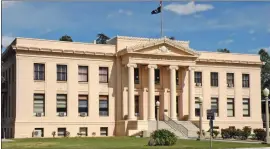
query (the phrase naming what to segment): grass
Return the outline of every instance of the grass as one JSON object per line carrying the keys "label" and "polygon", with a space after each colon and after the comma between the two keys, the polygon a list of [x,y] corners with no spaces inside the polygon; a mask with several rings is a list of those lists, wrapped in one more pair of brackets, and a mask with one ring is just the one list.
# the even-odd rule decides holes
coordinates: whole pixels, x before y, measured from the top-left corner
{"label": "grass", "polygon": [[[5,149],[144,149],[148,148],[157,149],[196,149],[209,148],[209,141],[205,141],[183,140],[178,140],[176,145],[172,146],[165,146],[159,147],[157,146],[153,147],[147,146],[149,138],[144,138],[122,137],[110,137],[106,138],[58,138],[24,139],[16,139],[12,142],[6,142],[2,143],[2,148]],[[267,145],[261,144],[246,144],[242,143],[220,142],[213,142],[213,148],[235,148],[240,147],[244,148],[251,147],[267,147]]]}

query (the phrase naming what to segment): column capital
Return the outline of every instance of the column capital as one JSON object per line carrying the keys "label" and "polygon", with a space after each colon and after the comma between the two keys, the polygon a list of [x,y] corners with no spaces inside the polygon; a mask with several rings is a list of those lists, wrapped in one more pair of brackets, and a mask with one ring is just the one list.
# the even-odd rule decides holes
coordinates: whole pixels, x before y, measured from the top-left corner
{"label": "column capital", "polygon": [[126,67],[130,67],[137,68],[137,64],[134,64],[130,63],[126,65],[128,66]]}
{"label": "column capital", "polygon": [[153,64],[149,64],[148,67],[148,68],[152,68],[157,69],[157,65]]}
{"label": "column capital", "polygon": [[188,67],[189,72],[190,71],[194,71],[196,69],[193,67]]}
{"label": "column capital", "polygon": [[168,67],[170,68],[168,69],[173,69],[178,70],[180,68],[178,66],[172,65]]}

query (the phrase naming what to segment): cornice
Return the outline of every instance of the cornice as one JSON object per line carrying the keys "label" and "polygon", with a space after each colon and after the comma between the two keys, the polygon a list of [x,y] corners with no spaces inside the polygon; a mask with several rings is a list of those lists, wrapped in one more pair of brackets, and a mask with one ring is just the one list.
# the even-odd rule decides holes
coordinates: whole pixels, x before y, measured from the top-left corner
{"label": "cornice", "polygon": [[79,51],[67,49],[54,49],[44,48],[32,47],[16,46],[12,46],[12,47],[14,50],[29,51],[45,52],[58,53],[75,54],[89,55],[104,56],[115,56],[115,54],[114,53],[98,52],[83,51]]}
{"label": "cornice", "polygon": [[263,65],[263,62],[258,62],[246,61],[232,60],[223,60],[209,59],[197,59],[196,62],[202,62],[217,63],[221,63],[236,64],[243,64],[258,65]]}

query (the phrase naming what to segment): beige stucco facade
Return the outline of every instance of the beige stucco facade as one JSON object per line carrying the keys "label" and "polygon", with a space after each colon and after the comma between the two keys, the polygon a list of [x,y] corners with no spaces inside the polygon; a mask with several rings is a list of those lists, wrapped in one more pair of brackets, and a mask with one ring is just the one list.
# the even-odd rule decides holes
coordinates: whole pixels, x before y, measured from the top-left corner
{"label": "beige stucco facade", "polygon": [[[262,64],[259,56],[255,55],[196,51],[191,48],[188,41],[173,41],[166,38],[157,39],[117,36],[104,45],[89,43],[66,42],[23,38],[16,38],[2,56],[3,65],[2,76],[6,77],[7,88],[2,88],[2,134],[5,129],[6,136],[18,138],[31,137],[36,128],[42,129],[44,137],[51,137],[54,130],[57,136],[59,128],[64,128],[70,132],[70,136],[76,136],[81,127],[86,127],[88,136],[114,136],[131,135],[140,131],[148,129],[148,122],[156,120],[156,109],[155,104],[156,100],[160,100],[160,120],[163,121],[165,115],[176,121],[190,121],[196,124],[199,118],[195,110],[197,106],[195,97],[203,97],[203,129],[209,130],[209,122],[206,118],[206,110],[217,105],[218,109],[218,114],[214,122],[218,129],[234,126],[240,128],[247,126],[254,128],[262,128],[261,109],[260,73]],[[42,114],[38,116],[34,111],[34,94],[44,95],[44,108]],[[66,95],[66,111],[62,117],[57,110],[57,94]],[[79,104],[78,99],[79,95],[87,95],[87,116],[81,116],[78,110]],[[63,81],[57,81],[57,65],[66,65],[66,73],[67,79]],[[35,80],[35,64],[44,64],[44,80]],[[79,82],[78,72],[79,66],[87,66],[87,81]],[[107,98],[105,116],[100,114],[101,104],[100,99],[104,94]],[[108,81],[100,82],[101,74],[100,67],[108,68],[106,73]],[[243,99],[248,99],[248,110],[248,115],[243,116]],[[228,83],[227,73],[233,73],[233,84]],[[228,116],[228,108],[232,106],[233,115]],[[217,73],[217,79],[213,80],[211,72]],[[217,99],[218,103],[211,103],[211,98]],[[228,105],[228,99],[233,99],[233,104]],[[249,78],[243,81],[243,74]],[[249,83],[243,87],[243,82]]]}

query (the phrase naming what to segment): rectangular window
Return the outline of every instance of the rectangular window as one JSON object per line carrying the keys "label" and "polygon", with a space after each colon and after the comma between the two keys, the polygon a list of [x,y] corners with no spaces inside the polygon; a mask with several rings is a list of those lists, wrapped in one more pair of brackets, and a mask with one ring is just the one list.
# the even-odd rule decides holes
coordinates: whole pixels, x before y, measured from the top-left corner
{"label": "rectangular window", "polygon": [[99,67],[99,82],[102,83],[108,83],[108,67]]}
{"label": "rectangular window", "polygon": [[81,82],[88,82],[88,66],[78,66],[78,77],[79,75],[78,81]]}
{"label": "rectangular window", "polygon": [[34,137],[44,137],[44,128],[35,128],[34,135]]}
{"label": "rectangular window", "polygon": [[218,73],[216,72],[211,72],[211,86],[216,87],[218,87]]}
{"label": "rectangular window", "polygon": [[58,128],[58,136],[64,137],[66,133],[66,128]]}
{"label": "rectangular window", "polygon": [[250,115],[250,99],[248,98],[243,98],[243,116],[245,117],[249,117]]}
{"label": "rectangular window", "polygon": [[134,71],[134,82],[135,84],[139,84],[139,68],[135,68]]}
{"label": "rectangular window", "polygon": [[155,77],[155,84],[160,84],[160,69],[155,69],[154,73]]}
{"label": "rectangular window", "polygon": [[45,80],[45,64],[35,63],[34,64],[34,80]]}
{"label": "rectangular window", "polygon": [[176,70],[176,85],[179,85],[179,72],[180,71]]}
{"label": "rectangular window", "polygon": [[202,84],[202,72],[194,72],[195,74],[194,73],[195,77],[195,79],[194,77],[195,81],[196,86],[201,86]]}
{"label": "rectangular window", "polygon": [[249,74],[242,74],[242,87],[247,88],[249,88]]}
{"label": "rectangular window", "polygon": [[178,117],[179,113],[179,108],[178,110],[179,106],[179,96],[176,96],[176,112]]}
{"label": "rectangular window", "polygon": [[12,76],[11,72],[11,68],[9,68],[9,85],[11,82],[11,76]]}
{"label": "rectangular window", "polygon": [[79,129],[79,133],[80,132],[82,136],[88,136],[88,131],[87,127],[80,127]]}
{"label": "rectangular window", "polygon": [[60,116],[67,116],[67,95],[61,94],[57,94],[57,112],[59,115]]}
{"label": "rectangular window", "polygon": [[67,81],[67,65],[57,65],[57,81]]}
{"label": "rectangular window", "polygon": [[79,103],[78,112],[79,112],[81,116],[87,116],[88,114],[88,95],[79,95]]}
{"label": "rectangular window", "polygon": [[12,64],[12,81],[15,82],[15,71],[16,73],[15,69],[16,69],[14,64]]}
{"label": "rectangular window", "polygon": [[139,96],[137,95],[135,95],[135,116],[139,116]]}
{"label": "rectangular window", "polygon": [[235,108],[234,103],[234,98],[228,98],[227,101],[227,117],[234,117],[235,115],[234,106]]}
{"label": "rectangular window", "polygon": [[45,98],[44,94],[34,94],[34,114],[36,114],[36,116],[44,116],[45,114]]}
{"label": "rectangular window", "polygon": [[200,116],[200,105],[199,98],[197,97],[195,97],[195,116]]}
{"label": "rectangular window", "polygon": [[211,110],[215,112],[213,113],[217,113],[217,117],[219,114],[219,105],[218,98],[211,98]]}
{"label": "rectangular window", "polygon": [[100,136],[108,136],[108,127],[101,127],[100,130]]}
{"label": "rectangular window", "polygon": [[234,73],[227,73],[227,87],[234,87]]}
{"label": "rectangular window", "polygon": [[99,98],[99,115],[102,116],[109,116],[109,110],[108,112],[109,107],[108,102],[108,96],[104,95],[100,95]]}

